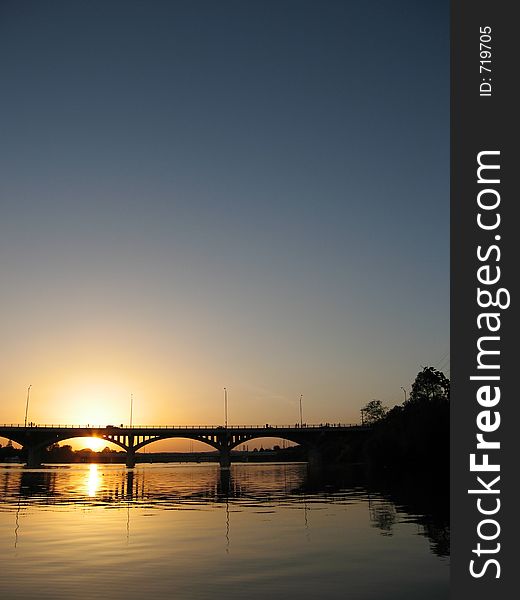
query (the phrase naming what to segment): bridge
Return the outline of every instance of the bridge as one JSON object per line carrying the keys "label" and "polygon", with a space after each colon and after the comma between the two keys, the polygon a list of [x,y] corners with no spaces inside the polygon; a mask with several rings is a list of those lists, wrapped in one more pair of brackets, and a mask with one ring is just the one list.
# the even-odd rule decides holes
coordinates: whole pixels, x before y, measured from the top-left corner
{"label": "bridge", "polygon": [[324,448],[334,442],[347,441],[366,433],[370,428],[362,425],[336,424],[326,424],[317,425],[296,425],[290,426],[278,425],[252,426],[211,426],[207,425],[189,426],[118,426],[32,425],[28,426],[13,424],[0,425],[0,436],[11,440],[22,446],[27,453],[27,468],[39,468],[42,463],[44,450],[53,444],[75,438],[93,437],[103,439],[116,445],[126,451],[126,466],[132,469],[136,463],[136,451],[158,440],[182,438],[203,442],[219,451],[219,463],[222,468],[229,468],[231,463],[231,451],[241,444],[257,438],[281,438],[306,447],[309,464],[321,464]]}

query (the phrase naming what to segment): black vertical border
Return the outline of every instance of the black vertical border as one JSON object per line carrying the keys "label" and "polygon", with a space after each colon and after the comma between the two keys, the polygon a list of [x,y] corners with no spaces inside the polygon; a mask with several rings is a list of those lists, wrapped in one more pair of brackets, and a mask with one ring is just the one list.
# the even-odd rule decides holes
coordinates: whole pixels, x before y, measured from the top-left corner
{"label": "black vertical border", "polygon": [[[520,178],[520,165],[518,161],[520,97],[519,65],[520,23],[514,15],[518,8],[512,0],[452,0],[451,11],[451,371],[452,380],[451,423],[451,512],[452,538],[451,569],[451,598],[490,599],[517,598],[516,578],[520,573],[520,543],[516,510],[520,503],[514,489],[520,479],[520,410],[520,394],[516,382],[518,357],[518,278],[520,274],[520,232],[515,217],[520,200],[517,182]],[[500,351],[501,399],[499,406],[502,424],[495,438],[501,441],[501,449],[493,454],[501,463],[500,484],[501,510],[496,516],[501,526],[500,551],[495,555],[501,566],[501,578],[495,579],[496,569],[490,568],[483,577],[476,579],[469,573],[469,563],[478,542],[477,525],[484,516],[478,513],[476,505],[477,496],[468,495],[468,489],[475,489],[476,473],[469,473],[469,454],[476,451],[476,416],[481,408],[476,401],[477,384],[468,378],[477,372],[476,366],[478,330],[477,281],[477,245],[490,245],[496,232],[482,232],[477,225],[477,195],[482,186],[477,185],[477,154],[484,150],[500,150],[500,184],[495,188],[500,191],[501,278],[500,287],[508,288],[511,294],[511,307],[501,311]],[[479,87],[485,74],[480,74],[480,27],[492,27],[492,97],[480,97]]]}

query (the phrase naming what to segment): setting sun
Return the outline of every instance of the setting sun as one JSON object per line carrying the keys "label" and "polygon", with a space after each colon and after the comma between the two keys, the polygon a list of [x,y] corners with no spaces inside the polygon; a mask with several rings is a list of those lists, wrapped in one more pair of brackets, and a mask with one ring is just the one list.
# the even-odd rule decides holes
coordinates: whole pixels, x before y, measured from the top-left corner
{"label": "setting sun", "polygon": [[101,438],[93,437],[89,437],[87,438],[78,438],[74,441],[74,445],[81,449],[85,448],[89,448],[92,450],[97,451],[101,450],[106,446],[110,444],[107,441]]}

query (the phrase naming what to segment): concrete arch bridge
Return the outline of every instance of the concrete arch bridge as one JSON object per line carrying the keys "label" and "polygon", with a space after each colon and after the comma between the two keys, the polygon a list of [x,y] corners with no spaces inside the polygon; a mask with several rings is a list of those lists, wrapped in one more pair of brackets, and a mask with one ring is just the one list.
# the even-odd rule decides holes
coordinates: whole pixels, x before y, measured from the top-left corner
{"label": "concrete arch bridge", "polygon": [[309,462],[313,464],[321,464],[323,453],[328,446],[341,441],[351,441],[354,436],[364,436],[370,430],[366,425],[331,424],[283,426],[284,425],[246,426],[209,426],[205,425],[193,426],[124,426],[118,427],[110,425],[102,427],[63,425],[0,425],[0,436],[11,440],[21,445],[27,451],[27,466],[32,469],[41,466],[43,451],[53,444],[75,438],[93,437],[103,439],[116,445],[127,452],[126,466],[132,468],[136,463],[136,452],[147,445],[159,440],[185,438],[205,443],[219,451],[219,463],[222,468],[229,468],[231,461],[231,451],[241,444],[259,438],[281,438],[306,447]]}

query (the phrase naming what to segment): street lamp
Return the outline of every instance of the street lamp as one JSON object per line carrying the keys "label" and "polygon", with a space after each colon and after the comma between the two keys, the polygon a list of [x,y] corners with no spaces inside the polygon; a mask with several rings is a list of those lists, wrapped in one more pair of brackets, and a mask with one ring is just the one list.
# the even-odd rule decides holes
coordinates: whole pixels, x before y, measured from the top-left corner
{"label": "street lamp", "polygon": [[227,429],[228,423],[228,410],[227,393],[227,389],[228,388],[224,387],[224,392],[225,392],[224,396],[225,404],[225,426]]}
{"label": "street lamp", "polygon": [[303,395],[300,395],[299,403],[300,417],[300,427],[303,427],[302,410],[302,401]]}
{"label": "street lamp", "polygon": [[407,394],[406,390],[402,385],[401,388],[403,390],[404,394],[404,400],[406,404],[407,398]]}
{"label": "street lamp", "polygon": [[24,426],[27,427],[27,422],[28,410],[30,394],[30,390],[32,386],[33,385],[29,385],[27,389],[26,407],[25,414],[25,419]]}

